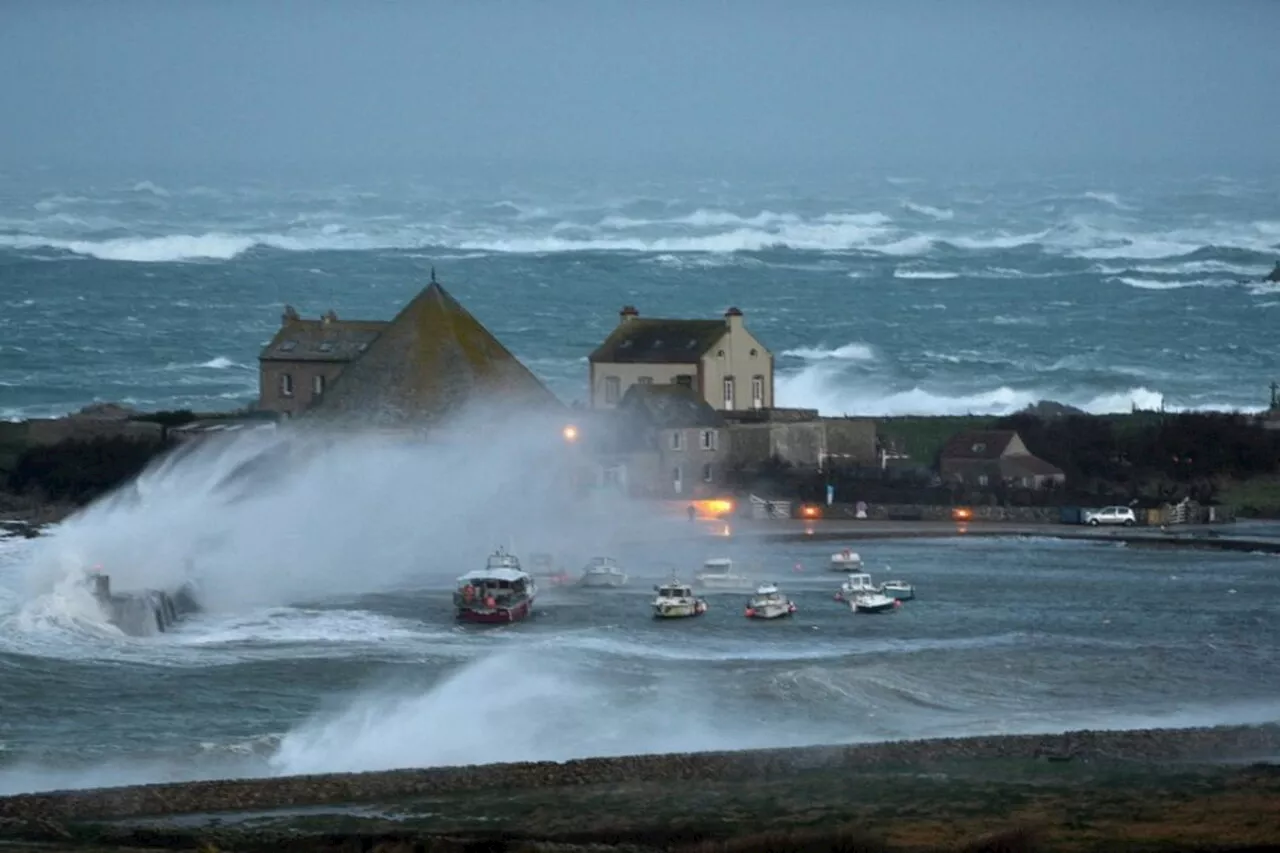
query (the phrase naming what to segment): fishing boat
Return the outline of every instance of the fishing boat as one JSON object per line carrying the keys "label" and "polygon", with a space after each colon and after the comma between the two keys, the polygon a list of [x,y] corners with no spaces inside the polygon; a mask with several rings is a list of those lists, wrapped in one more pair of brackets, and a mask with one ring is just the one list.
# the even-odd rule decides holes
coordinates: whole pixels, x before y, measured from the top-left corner
{"label": "fishing boat", "polygon": [[877,589],[882,594],[891,597],[899,601],[909,601],[915,598],[914,586],[906,581],[900,580],[891,580],[881,583]]}
{"label": "fishing boat", "polygon": [[834,596],[836,601],[849,601],[859,595],[874,593],[878,594],[882,591],[876,585],[872,583],[870,575],[865,573],[850,573],[847,579],[841,586]]}
{"label": "fishing boat", "polygon": [[584,569],[579,582],[580,586],[590,588],[617,588],[625,586],[628,581],[628,575],[619,566],[613,558],[605,556],[592,557]]}
{"label": "fishing boat", "polygon": [[878,592],[868,592],[855,595],[849,599],[850,608],[856,613],[882,613],[889,612],[901,606],[901,602],[893,598]]}
{"label": "fishing boat", "polygon": [[859,554],[846,547],[841,551],[831,555],[829,565],[831,571],[845,572],[856,571],[862,568],[863,564],[862,560]]}
{"label": "fishing boat", "polygon": [[500,548],[488,557],[486,568],[466,573],[457,579],[458,587],[453,597],[458,619],[465,622],[480,623],[512,623],[526,618],[531,614],[537,591],[535,578],[523,569],[517,557]]}
{"label": "fishing boat", "polygon": [[754,589],[754,585],[749,578],[734,572],[732,560],[728,558],[713,558],[705,561],[701,570],[695,576],[694,583],[700,587],[711,590],[749,592]]}
{"label": "fishing boat", "polygon": [[543,552],[530,554],[529,561],[531,573],[537,580],[551,586],[562,586],[572,583],[573,578],[569,571],[558,567],[552,554]]}
{"label": "fishing boat", "polygon": [[708,608],[707,601],[696,596],[690,586],[674,579],[666,583],[655,587],[656,596],[652,604],[655,618],[669,619],[694,617],[704,614]]}
{"label": "fishing boat", "polygon": [[791,615],[795,613],[797,608],[794,603],[781,593],[776,585],[772,583],[764,583],[758,587],[755,594],[748,603],[745,610],[746,618],[767,619],[774,619]]}

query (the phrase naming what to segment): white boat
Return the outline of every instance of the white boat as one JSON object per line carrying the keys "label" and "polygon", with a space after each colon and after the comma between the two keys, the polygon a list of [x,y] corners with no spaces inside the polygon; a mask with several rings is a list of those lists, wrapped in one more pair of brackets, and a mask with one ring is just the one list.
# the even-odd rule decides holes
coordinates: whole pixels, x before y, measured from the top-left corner
{"label": "white boat", "polygon": [[758,587],[755,594],[748,603],[745,612],[746,618],[769,619],[774,619],[794,614],[797,610],[795,604],[779,591],[778,587],[772,583],[765,583]]}
{"label": "white boat", "polygon": [[610,557],[597,556],[592,558],[584,569],[582,576],[579,581],[580,586],[595,588],[618,588],[626,585],[628,581],[628,575],[618,566],[617,561]]}
{"label": "white boat", "polygon": [[667,583],[654,588],[657,594],[652,604],[655,618],[662,618],[666,619],[695,617],[704,614],[708,608],[707,602],[696,596],[690,586],[674,579]]}
{"label": "white boat", "polygon": [[849,599],[850,608],[856,613],[880,613],[889,612],[902,605],[898,600],[878,592],[870,592],[856,595]]}
{"label": "white boat", "polygon": [[884,582],[879,585],[878,590],[881,594],[888,596],[900,601],[907,601],[915,599],[914,585],[902,580],[890,580]]}
{"label": "white boat", "polygon": [[881,594],[881,589],[872,583],[870,575],[865,573],[850,573],[835,595],[835,601],[849,601],[858,595],[871,594]]}
{"label": "white boat", "polygon": [[841,551],[831,555],[829,567],[832,571],[846,572],[860,570],[863,565],[860,555],[850,549],[846,548]]}
{"label": "white boat", "polygon": [[750,579],[733,571],[733,562],[728,558],[713,558],[705,561],[701,570],[695,577],[694,584],[707,589],[730,591],[741,591],[748,592],[754,589],[754,585]]}

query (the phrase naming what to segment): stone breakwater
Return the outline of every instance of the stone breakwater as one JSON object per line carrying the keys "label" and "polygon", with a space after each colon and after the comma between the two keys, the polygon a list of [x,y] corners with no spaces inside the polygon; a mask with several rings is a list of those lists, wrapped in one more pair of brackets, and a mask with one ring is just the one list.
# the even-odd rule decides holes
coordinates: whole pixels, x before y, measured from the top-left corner
{"label": "stone breakwater", "polygon": [[1076,731],[1053,735],[998,736],[747,751],[595,758],[563,762],[544,762],[182,783],[30,794],[0,798],[0,822],[11,823],[139,818],[210,812],[243,812],[311,806],[389,802],[416,797],[500,789],[527,789],[651,782],[742,780],[812,771],[868,770],[890,766],[917,766],[969,760],[1023,759],[1124,761],[1151,764],[1187,761],[1267,760],[1280,754],[1280,725],[1187,729],[1160,729],[1121,731]]}

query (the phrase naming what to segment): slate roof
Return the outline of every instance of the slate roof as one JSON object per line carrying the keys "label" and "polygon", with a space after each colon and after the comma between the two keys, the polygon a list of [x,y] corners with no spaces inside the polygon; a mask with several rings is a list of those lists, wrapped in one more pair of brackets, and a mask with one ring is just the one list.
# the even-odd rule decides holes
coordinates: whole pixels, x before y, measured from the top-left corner
{"label": "slate roof", "polygon": [[618,408],[629,415],[643,417],[647,426],[660,429],[709,428],[722,427],[726,424],[722,415],[690,388],[676,384],[637,384],[630,387],[621,399]]}
{"label": "slate roof", "polygon": [[272,339],[261,352],[259,357],[260,361],[299,361],[350,362],[360,356],[389,325],[388,321],[339,320],[331,314],[327,317],[314,320],[288,317]]}
{"label": "slate roof", "polygon": [[1035,476],[1055,476],[1065,474],[1062,470],[1048,461],[1032,455],[1018,455],[999,459],[998,464],[1002,478],[1013,479]]}
{"label": "slate roof", "polygon": [[940,459],[960,460],[964,459],[975,460],[991,460],[999,458],[1017,434],[1014,430],[987,430],[965,432],[952,437],[944,446],[940,454]]}
{"label": "slate roof", "polygon": [[635,318],[618,325],[606,339],[589,357],[590,362],[603,363],[694,364],[728,332],[728,325],[724,320]]}
{"label": "slate roof", "polygon": [[511,406],[541,405],[561,409],[565,406],[478,321],[440,285],[434,281],[405,306],[357,359],[347,366],[306,415],[317,417],[350,417],[372,425],[417,424],[443,416],[481,397],[494,397]]}

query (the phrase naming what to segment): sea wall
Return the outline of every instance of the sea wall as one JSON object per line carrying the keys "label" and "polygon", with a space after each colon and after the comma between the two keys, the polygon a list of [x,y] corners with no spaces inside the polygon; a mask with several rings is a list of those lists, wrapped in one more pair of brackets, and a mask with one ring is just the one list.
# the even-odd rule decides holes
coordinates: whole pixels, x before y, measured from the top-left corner
{"label": "sea wall", "polygon": [[201,812],[258,810],[328,804],[376,803],[411,797],[496,789],[525,789],[665,781],[742,779],[815,770],[872,768],[878,766],[924,766],[952,761],[1010,759],[1133,761],[1151,763],[1269,759],[1280,754],[1280,726],[1118,731],[1077,731],[1054,735],[1001,736],[750,751],[587,759],[561,763],[545,762],[247,780],[210,781],[23,795],[0,798],[0,820],[14,821],[119,819]]}

